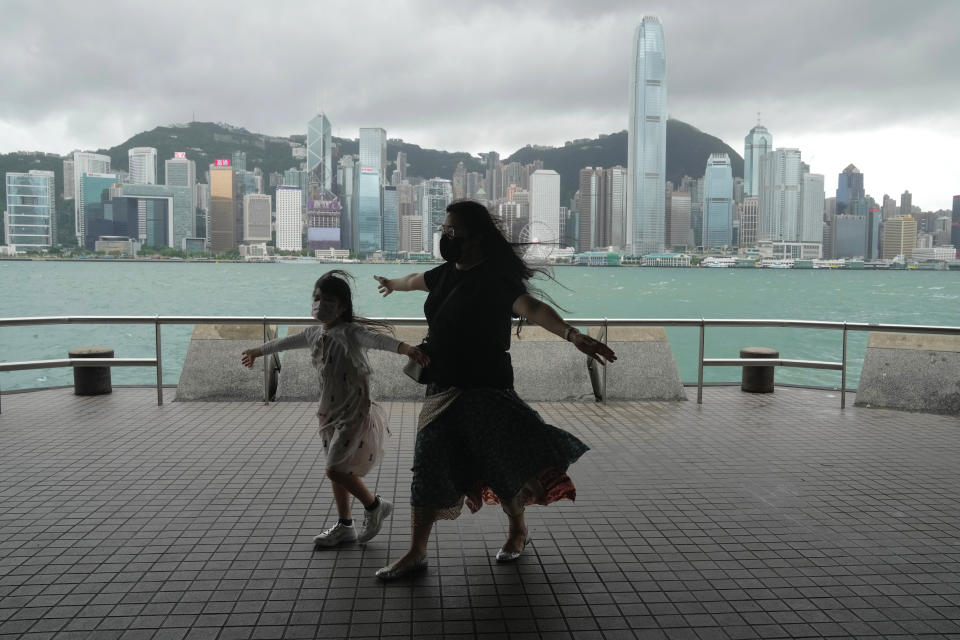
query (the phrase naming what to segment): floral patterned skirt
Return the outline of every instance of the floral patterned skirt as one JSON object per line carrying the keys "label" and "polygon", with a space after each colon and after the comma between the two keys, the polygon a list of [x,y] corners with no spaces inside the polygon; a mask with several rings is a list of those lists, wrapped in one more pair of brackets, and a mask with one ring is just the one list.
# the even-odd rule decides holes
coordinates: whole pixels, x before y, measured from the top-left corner
{"label": "floral patterned skirt", "polygon": [[[511,389],[480,388],[460,390],[455,400],[418,432],[415,445],[411,499],[415,520],[455,519],[459,515],[465,502],[473,513],[484,504],[501,504],[508,513],[519,511],[527,504],[546,504],[562,499],[575,500],[576,491],[565,470],[590,448],[570,433],[548,424]],[[444,392],[443,388],[431,384],[427,392],[428,396]]]}

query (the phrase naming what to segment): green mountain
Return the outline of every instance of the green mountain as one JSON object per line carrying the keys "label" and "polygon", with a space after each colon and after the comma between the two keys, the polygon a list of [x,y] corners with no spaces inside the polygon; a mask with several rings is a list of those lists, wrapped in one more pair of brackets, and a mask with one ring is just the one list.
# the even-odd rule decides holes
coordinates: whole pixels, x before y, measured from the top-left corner
{"label": "green mountain", "polygon": [[[162,126],[137,134],[119,145],[96,152],[110,156],[112,167],[118,170],[128,170],[128,149],[135,147],[155,147],[158,152],[158,178],[163,180],[163,161],[181,150],[197,163],[197,179],[203,181],[207,167],[216,159],[231,158],[235,151],[246,151],[248,171],[258,167],[266,174],[283,171],[299,165],[292,155],[292,144],[305,144],[304,134],[281,137],[252,133],[243,128],[220,123],[193,122],[188,124]],[[627,132],[623,131],[591,139],[576,140],[559,147],[525,146],[501,161],[525,164],[542,159],[544,168],[556,170],[561,176],[561,201],[567,204],[578,187],[580,169],[590,166],[608,167],[627,164]],[[714,152],[725,152],[731,157],[734,176],[743,176],[743,161],[740,155],[719,139],[678,120],[667,120],[667,179],[677,184],[684,175],[698,177],[703,175],[707,157]],[[484,171],[481,159],[466,152],[451,152],[424,148],[398,139],[389,139],[386,147],[391,167],[399,150],[407,153],[408,175],[425,178],[439,177],[450,179],[459,161],[464,163],[467,171]],[[73,203],[63,201],[63,156],[39,152],[15,152],[0,155],[0,173],[21,172],[37,169],[55,170],[61,244],[73,244]],[[340,156],[358,153],[358,139],[332,138]],[[0,183],[0,203],[5,203],[5,180]],[[6,240],[0,234],[0,245]]]}

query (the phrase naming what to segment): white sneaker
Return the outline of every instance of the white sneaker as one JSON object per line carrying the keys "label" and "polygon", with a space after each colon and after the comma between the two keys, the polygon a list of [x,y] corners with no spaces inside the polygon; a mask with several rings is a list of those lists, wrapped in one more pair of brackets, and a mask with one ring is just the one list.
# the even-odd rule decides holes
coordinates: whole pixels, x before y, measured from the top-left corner
{"label": "white sneaker", "polygon": [[380,500],[379,506],[372,511],[364,510],[364,521],[362,533],[359,536],[358,541],[362,543],[368,542],[378,534],[385,520],[392,512],[393,504],[378,496]]}
{"label": "white sneaker", "polygon": [[333,547],[345,542],[355,542],[358,538],[356,528],[352,525],[345,525],[339,522],[332,527],[322,532],[313,539],[315,546],[324,547]]}

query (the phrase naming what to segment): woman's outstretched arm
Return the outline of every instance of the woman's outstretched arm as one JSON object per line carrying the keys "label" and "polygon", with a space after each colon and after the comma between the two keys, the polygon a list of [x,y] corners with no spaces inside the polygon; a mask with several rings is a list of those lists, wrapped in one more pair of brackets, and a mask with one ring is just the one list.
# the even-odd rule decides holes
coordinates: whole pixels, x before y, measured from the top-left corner
{"label": "woman's outstretched arm", "polygon": [[580,351],[602,364],[617,360],[616,355],[608,346],[581,332],[563,320],[552,306],[527,294],[523,294],[515,300],[512,309],[514,313],[573,343]]}
{"label": "woman's outstretched arm", "polygon": [[374,275],[374,279],[378,282],[378,290],[384,297],[395,291],[429,291],[423,273],[412,273],[405,276],[389,279],[382,276]]}

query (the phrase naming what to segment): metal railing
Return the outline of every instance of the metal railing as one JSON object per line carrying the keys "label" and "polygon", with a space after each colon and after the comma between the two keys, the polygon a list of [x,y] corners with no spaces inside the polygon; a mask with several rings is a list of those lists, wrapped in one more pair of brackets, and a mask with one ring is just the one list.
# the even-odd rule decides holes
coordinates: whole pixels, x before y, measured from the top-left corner
{"label": "metal railing", "polygon": [[[699,327],[697,403],[702,405],[703,387],[703,370],[705,366],[774,366],[836,370],[841,372],[840,398],[841,409],[845,408],[848,332],[893,332],[960,336],[960,327],[952,326],[909,325],[851,322],[762,319],[637,319],[571,318],[567,322],[578,327],[600,327],[603,342],[607,342],[610,327]],[[163,405],[162,374],[163,369],[161,327],[165,325],[206,324],[241,324],[262,325],[264,340],[267,341],[269,325],[304,325],[316,323],[315,319],[292,316],[157,316],[67,316],[0,318],[0,327],[72,324],[130,324],[151,325],[155,326],[155,358],[127,358],[43,360],[16,362],[0,362],[0,372],[9,371],[60,367],[117,366],[156,366],[157,405]],[[706,331],[707,327],[716,328],[744,327],[842,330],[842,351],[840,361],[822,361],[787,359],[728,358],[704,359]],[[416,326],[425,324],[424,318],[377,318],[394,326]],[[264,401],[269,402],[269,359],[263,357]],[[604,367],[602,387],[605,400],[606,371]]]}

